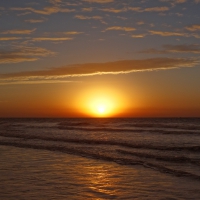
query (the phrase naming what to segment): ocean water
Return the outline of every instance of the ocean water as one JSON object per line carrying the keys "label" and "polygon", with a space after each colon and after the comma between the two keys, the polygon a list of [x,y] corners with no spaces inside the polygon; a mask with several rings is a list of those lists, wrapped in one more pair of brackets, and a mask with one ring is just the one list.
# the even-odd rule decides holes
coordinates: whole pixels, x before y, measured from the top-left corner
{"label": "ocean water", "polygon": [[155,199],[169,200],[178,199],[200,199],[200,118],[167,118],[165,119],[0,119],[0,200],[23,200],[28,199],[32,200],[67,199],[71,200],[88,199],[96,200],[111,199]]}

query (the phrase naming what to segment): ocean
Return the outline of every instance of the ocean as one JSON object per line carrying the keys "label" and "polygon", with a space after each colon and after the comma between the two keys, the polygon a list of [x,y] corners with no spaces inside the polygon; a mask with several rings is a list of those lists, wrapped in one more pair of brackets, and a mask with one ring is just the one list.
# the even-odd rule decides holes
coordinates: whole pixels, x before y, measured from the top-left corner
{"label": "ocean", "polygon": [[136,199],[140,200],[147,199],[159,200],[192,199],[200,199],[200,118],[151,118],[131,119],[127,118],[117,119],[88,119],[0,119],[0,200],[38,200],[63,199],[76,200],[82,199],[87,200],[97,200],[112,199],[129,200]]}

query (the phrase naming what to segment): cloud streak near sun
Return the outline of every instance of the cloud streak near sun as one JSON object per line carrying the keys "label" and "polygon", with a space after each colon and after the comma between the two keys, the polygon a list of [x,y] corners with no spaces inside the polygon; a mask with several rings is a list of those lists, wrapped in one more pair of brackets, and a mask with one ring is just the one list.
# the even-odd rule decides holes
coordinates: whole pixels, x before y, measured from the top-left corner
{"label": "cloud streak near sun", "polygon": [[29,80],[33,81],[34,80],[48,80],[55,79],[53,80],[60,79],[70,77],[76,77],[87,76],[107,74],[124,74],[128,73],[144,71],[163,70],[176,68],[187,67],[192,67],[196,66],[200,61],[196,59],[178,58],[150,58],[152,59],[136,60],[124,60],[112,62],[100,63],[92,63],[78,64],[70,65],[62,67],[54,68],[48,70],[32,71],[27,71],[16,73],[1,74],[0,77],[1,83],[5,83],[5,81],[21,81],[23,80],[27,82]]}

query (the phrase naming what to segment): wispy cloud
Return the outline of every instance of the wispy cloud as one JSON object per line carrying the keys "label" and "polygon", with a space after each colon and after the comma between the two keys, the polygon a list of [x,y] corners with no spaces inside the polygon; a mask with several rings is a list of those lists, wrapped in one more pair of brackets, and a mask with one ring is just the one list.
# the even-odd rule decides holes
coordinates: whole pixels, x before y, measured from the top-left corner
{"label": "wispy cloud", "polygon": [[153,35],[168,36],[180,36],[187,37],[190,36],[186,33],[180,32],[174,32],[160,31],[156,31],[150,30],[149,32]]}
{"label": "wispy cloud", "polygon": [[196,31],[200,30],[200,24],[196,24],[194,25],[193,25],[185,27],[185,29],[189,30],[190,31]]}
{"label": "wispy cloud", "polygon": [[144,9],[144,11],[151,12],[160,12],[167,11],[170,9],[167,7],[150,7],[152,8],[148,8]]}
{"label": "wispy cloud", "polygon": [[49,0],[49,3],[55,4],[60,3],[63,1],[61,0]]}
{"label": "wispy cloud", "polygon": [[0,37],[0,41],[10,41],[23,39],[20,37]]}
{"label": "wispy cloud", "polygon": [[142,8],[140,7],[128,7],[128,10],[139,12],[143,12]]}
{"label": "wispy cloud", "polygon": [[60,38],[62,37],[52,37],[54,38],[50,37],[40,37],[36,38],[32,38],[32,41],[62,41],[73,40],[73,38],[66,37]]}
{"label": "wispy cloud", "polygon": [[[20,85],[27,84],[25,85],[30,84],[28,85],[37,84],[52,84],[67,83],[73,83],[71,82],[81,83],[81,81],[77,81],[61,80],[57,80],[59,79],[53,80],[54,79],[50,80],[43,80],[45,79],[41,80],[36,78],[37,79],[30,79],[32,80],[27,79],[23,80],[19,79],[20,80],[14,79],[16,80],[1,80],[0,78],[0,85]],[[2,103],[5,101],[0,101],[0,103]]]}
{"label": "wispy cloud", "polygon": [[193,34],[190,36],[192,36],[198,39],[200,38],[200,34]]}
{"label": "wispy cloud", "polygon": [[73,31],[70,31],[66,32],[60,32],[67,35],[75,35],[82,34],[84,32]]}
{"label": "wispy cloud", "polygon": [[183,3],[184,3],[188,0],[174,0],[174,2],[178,4]]}
{"label": "wispy cloud", "polygon": [[144,8],[144,9],[140,7],[128,7],[127,11],[128,10],[129,10],[137,12],[164,12],[169,10],[169,7],[163,6],[165,7],[152,7]]}
{"label": "wispy cloud", "polygon": [[0,32],[0,34],[29,34],[33,33],[36,29],[32,29],[30,30],[26,29],[20,30],[14,29],[16,30],[8,30]]}
{"label": "wispy cloud", "polygon": [[74,9],[62,8],[54,6],[49,6],[51,7],[45,7],[44,9],[40,10],[35,9],[31,7],[19,8],[11,8],[11,10],[20,11],[30,11],[34,13],[45,15],[48,15],[60,12],[73,12],[76,10]]}
{"label": "wispy cloud", "polygon": [[133,38],[143,38],[147,35],[145,34],[134,34],[130,36]]}
{"label": "wispy cloud", "polygon": [[138,20],[137,25],[144,25],[145,24],[144,21],[139,21]]}
{"label": "wispy cloud", "polygon": [[104,8],[99,10],[101,10],[101,11],[115,13],[119,13],[127,11],[127,9],[125,8],[120,9],[110,8]]}
{"label": "wispy cloud", "polygon": [[163,45],[163,49],[160,50],[158,49],[153,48],[142,51],[140,51],[140,53],[144,53],[157,54],[174,53],[189,53],[200,54],[200,45],[196,44],[188,44],[190,45],[185,44],[183,45]]}
{"label": "wispy cloud", "polygon": [[5,74],[0,75],[0,81],[16,80],[20,81],[21,80],[44,79],[49,80],[54,79],[60,79],[68,77],[76,77],[96,75],[109,74],[123,74],[141,71],[163,70],[176,68],[187,67],[191,67],[195,66],[200,62],[196,59],[178,58],[151,58],[153,59],[135,60],[125,60],[113,62],[101,63],[92,63],[80,64],[70,65],[63,67],[57,68],[53,68],[48,70],[34,71],[27,71],[15,73]]}
{"label": "wispy cloud", "polygon": [[41,23],[47,20],[45,19],[29,19],[25,20],[25,22],[32,23]]}
{"label": "wispy cloud", "polygon": [[181,4],[187,2],[187,0],[160,0],[160,2],[167,2],[171,4],[172,6],[176,6],[177,4]]}
{"label": "wispy cloud", "polygon": [[13,50],[7,51],[0,51],[0,63],[16,63],[29,61],[33,61],[37,60],[41,57],[44,57],[49,55],[53,55],[55,53],[53,52],[43,48],[37,47],[21,47]]}
{"label": "wispy cloud", "polygon": [[131,31],[135,31],[136,29],[132,27],[127,27],[115,26],[111,26],[113,27],[109,27],[105,30],[108,31],[114,30],[117,31],[124,31],[128,32]]}
{"label": "wispy cloud", "polygon": [[101,4],[114,2],[114,0],[82,0],[83,2],[94,3],[101,3]]}
{"label": "wispy cloud", "polygon": [[14,63],[27,62],[34,61],[38,60],[38,58],[25,56],[24,54],[24,56],[18,55],[12,52],[13,53],[7,52],[9,53],[0,53],[0,61],[1,65],[3,63]]}
{"label": "wispy cloud", "polygon": [[85,12],[90,12],[94,9],[91,7],[89,8],[82,8],[82,11]]}
{"label": "wispy cloud", "polygon": [[88,16],[80,15],[76,15],[75,18],[82,20],[91,20],[89,19],[98,20],[102,20],[102,17],[100,16]]}

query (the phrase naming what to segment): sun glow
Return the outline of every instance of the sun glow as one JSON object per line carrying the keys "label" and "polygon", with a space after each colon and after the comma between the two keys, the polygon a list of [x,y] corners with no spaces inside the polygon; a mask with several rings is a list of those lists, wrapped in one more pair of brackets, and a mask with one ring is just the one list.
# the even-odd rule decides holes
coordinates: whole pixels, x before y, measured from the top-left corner
{"label": "sun glow", "polygon": [[103,114],[104,112],[105,114],[106,109],[104,105],[99,105],[97,108],[99,113]]}
{"label": "sun glow", "polygon": [[[126,105],[125,101],[119,93],[113,89],[107,88],[102,88],[104,87],[101,88],[89,89],[78,95],[81,95],[77,98],[77,102],[78,108],[83,114],[84,115],[90,117],[98,117],[102,118],[107,117],[114,117],[121,113],[124,108],[124,105]],[[81,101],[78,100],[82,99],[81,100]]]}
{"label": "sun glow", "polygon": [[109,97],[105,96],[97,96],[95,97],[90,100],[89,107],[89,112],[96,116],[101,117],[106,117],[111,115],[114,111],[114,107],[113,104],[115,103],[111,103],[114,101]]}

